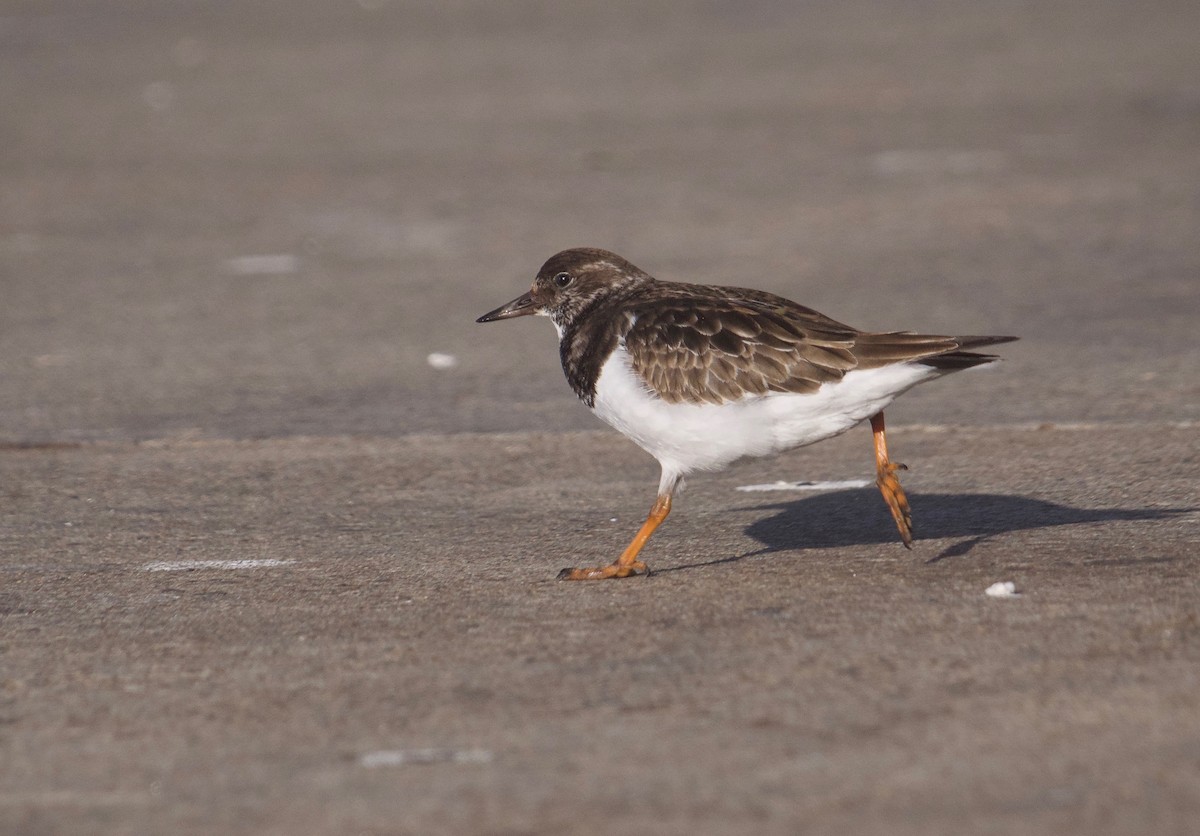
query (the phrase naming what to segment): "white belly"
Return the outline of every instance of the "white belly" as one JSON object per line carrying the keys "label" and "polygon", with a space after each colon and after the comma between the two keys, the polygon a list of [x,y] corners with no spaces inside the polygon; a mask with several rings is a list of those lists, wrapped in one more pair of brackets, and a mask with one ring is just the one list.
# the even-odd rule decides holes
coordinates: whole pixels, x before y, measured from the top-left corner
{"label": "white belly", "polygon": [[900,394],[920,382],[939,375],[932,367],[912,363],[847,373],[839,382],[825,384],[813,394],[772,393],[721,405],[665,402],[651,393],[632,368],[628,354],[619,346],[603,367],[596,385],[595,414],[657,458],[665,470],[682,476],[693,470],[716,470],[742,457],[769,455],[838,435],[885,408]]}

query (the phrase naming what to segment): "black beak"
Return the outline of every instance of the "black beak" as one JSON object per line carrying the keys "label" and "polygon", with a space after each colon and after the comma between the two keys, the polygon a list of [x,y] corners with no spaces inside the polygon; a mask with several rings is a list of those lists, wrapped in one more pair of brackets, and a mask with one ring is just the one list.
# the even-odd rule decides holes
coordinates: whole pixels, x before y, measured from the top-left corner
{"label": "black beak", "polygon": [[534,314],[537,312],[531,293],[527,292],[521,296],[502,306],[479,317],[475,322],[484,323]]}

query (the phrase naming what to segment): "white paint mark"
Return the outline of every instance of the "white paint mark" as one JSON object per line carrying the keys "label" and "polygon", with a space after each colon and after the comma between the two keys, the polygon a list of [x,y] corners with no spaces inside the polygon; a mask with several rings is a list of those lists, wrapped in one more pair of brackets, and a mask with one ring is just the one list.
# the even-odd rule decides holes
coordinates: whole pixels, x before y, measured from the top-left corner
{"label": "white paint mark", "polygon": [[142,96],[143,100],[147,106],[156,111],[163,111],[169,108],[174,101],[175,93],[173,86],[167,81],[155,81],[147,84],[143,89]]}
{"label": "white paint mark", "polygon": [[297,561],[289,559],[229,559],[225,560],[198,560],[164,561],[153,562],[145,565],[142,570],[151,572],[170,571],[187,571],[203,569],[218,569],[235,570],[279,567],[293,564]]}
{"label": "white paint mark", "polygon": [[395,256],[407,253],[446,254],[453,248],[458,232],[456,223],[438,219],[405,218],[366,211],[340,210],[299,217],[298,222],[309,232],[311,248],[341,250],[359,257]]}
{"label": "white paint mark", "polygon": [[65,366],[68,362],[68,355],[64,353],[50,353],[35,356],[32,361],[33,366],[37,368],[52,368]]}
{"label": "white paint mark", "polygon": [[151,803],[153,794],[134,791],[98,791],[92,792],[61,789],[37,791],[0,793],[0,807],[15,805],[43,805],[88,807],[107,806],[114,806]]}
{"label": "white paint mark", "polygon": [[1008,581],[994,583],[985,590],[985,594],[991,597],[1002,598],[1006,598],[1019,597],[1020,593],[1016,591],[1015,583]]}
{"label": "white paint mark", "polygon": [[295,273],[299,267],[299,260],[294,254],[266,254],[262,255],[249,255],[230,258],[225,260],[224,264],[227,271],[236,275],[281,275]]}
{"label": "white paint mark", "polygon": [[479,749],[427,748],[429,749],[384,750],[369,752],[361,756],[359,762],[362,767],[370,768],[445,763],[468,764],[482,764],[491,762],[494,756],[491,751]]}
{"label": "white paint mark", "polygon": [[1006,165],[1005,153],[997,151],[892,150],[877,154],[872,159],[872,165],[876,172],[890,176],[905,174],[941,174],[959,175],[998,171]]}
{"label": "white paint mark", "polygon": [[[1056,431],[1079,432],[1136,430],[1143,432],[1152,427],[1162,429],[1192,429],[1200,426],[1200,421],[1184,420],[1180,421],[1145,422],[1072,422],[1062,423],[1051,421],[1040,421],[993,424],[970,425],[969,431],[977,433],[1000,432],[1033,432]],[[952,432],[963,432],[969,430],[965,425],[913,424],[889,426],[889,431],[894,433],[917,432],[941,434]],[[970,371],[987,369],[989,366],[980,366]]]}
{"label": "white paint mark", "polygon": [[432,352],[427,357],[427,362],[432,368],[440,370],[447,370],[456,367],[460,361],[455,355],[446,353]]}
{"label": "white paint mark", "polygon": [[815,481],[788,482],[783,480],[770,483],[739,486],[735,490],[746,492],[795,490],[800,491],[817,491],[850,489],[866,487],[872,484],[867,480]]}

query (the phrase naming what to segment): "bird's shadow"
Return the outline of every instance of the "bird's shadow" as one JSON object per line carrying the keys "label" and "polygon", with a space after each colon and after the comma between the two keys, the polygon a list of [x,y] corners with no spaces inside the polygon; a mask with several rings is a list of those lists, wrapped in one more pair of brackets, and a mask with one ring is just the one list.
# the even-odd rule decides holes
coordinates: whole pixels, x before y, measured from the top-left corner
{"label": "bird's shadow", "polygon": [[[909,494],[918,540],[955,540],[926,563],[967,555],[978,544],[1006,532],[1070,525],[1122,521],[1168,520],[1200,509],[1192,508],[1145,508],[1083,509],[1022,496],[997,494],[921,494]],[[777,552],[804,549],[835,548],[898,542],[897,530],[877,491],[873,488],[833,491],[786,502],[769,504],[743,510],[777,512],[746,526],[745,533],[763,546],[745,554],[661,570],[666,571],[696,568]]]}

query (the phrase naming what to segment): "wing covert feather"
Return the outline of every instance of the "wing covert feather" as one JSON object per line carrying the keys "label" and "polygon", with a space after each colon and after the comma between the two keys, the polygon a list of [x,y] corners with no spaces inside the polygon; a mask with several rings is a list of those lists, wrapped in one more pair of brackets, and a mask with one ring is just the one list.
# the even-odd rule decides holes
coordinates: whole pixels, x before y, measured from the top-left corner
{"label": "wing covert feather", "polygon": [[[963,348],[1010,341],[1009,337],[953,337],[900,332],[874,333],[858,331],[814,310],[766,292],[739,288],[662,283],[655,283],[653,292],[629,308],[622,340],[637,375],[664,400],[674,403],[727,403],[772,392],[813,393],[824,383],[840,380],[850,370],[876,368],[899,362],[927,362],[938,368],[960,368],[992,359],[985,355],[957,360]],[[947,355],[945,363],[930,359]]]}
{"label": "wing covert feather", "polygon": [[810,392],[857,366],[850,339],[829,340],[810,336],[802,326],[777,312],[764,312],[748,305],[705,306],[693,298],[669,302],[661,300],[636,310],[623,341],[637,374],[667,402],[724,403],[772,392]]}

